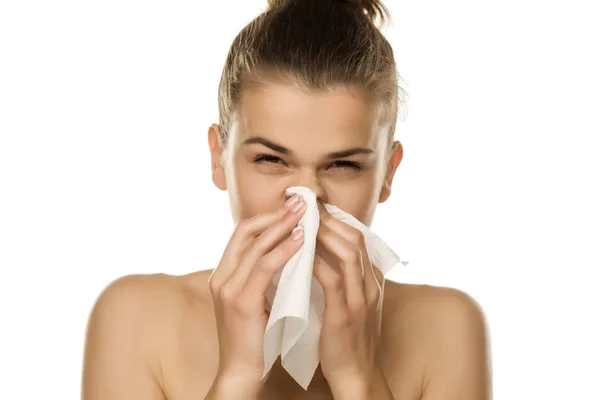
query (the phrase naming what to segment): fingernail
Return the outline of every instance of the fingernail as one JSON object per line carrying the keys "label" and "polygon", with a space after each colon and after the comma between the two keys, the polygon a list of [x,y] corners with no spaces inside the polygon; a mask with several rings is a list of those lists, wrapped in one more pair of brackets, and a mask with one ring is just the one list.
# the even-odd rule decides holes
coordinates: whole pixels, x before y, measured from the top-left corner
{"label": "fingernail", "polygon": [[302,228],[300,227],[296,227],[292,232],[291,238],[294,240],[298,240],[303,236],[304,232]]}
{"label": "fingernail", "polygon": [[294,213],[296,213],[303,209],[304,205],[305,207],[305,203],[302,199],[298,199],[299,201],[295,204],[291,210]]}
{"label": "fingernail", "polygon": [[295,193],[293,196],[288,199],[285,203],[285,207],[286,207],[291,210],[293,210],[293,207],[296,202],[297,200],[298,202],[298,197]]}

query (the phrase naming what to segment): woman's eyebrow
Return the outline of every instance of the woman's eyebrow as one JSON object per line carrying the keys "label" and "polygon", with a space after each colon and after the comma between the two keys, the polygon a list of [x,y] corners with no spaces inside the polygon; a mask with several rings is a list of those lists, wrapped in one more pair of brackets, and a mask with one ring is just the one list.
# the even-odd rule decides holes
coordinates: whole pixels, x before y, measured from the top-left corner
{"label": "woman's eyebrow", "polygon": [[[247,145],[256,143],[261,144],[273,150],[282,154],[289,155],[293,155],[292,151],[281,145],[275,143],[263,137],[256,136],[247,139],[242,142],[242,145]],[[371,154],[375,151],[369,148],[356,147],[340,151],[333,152],[326,155],[328,159],[348,157],[357,154]]]}

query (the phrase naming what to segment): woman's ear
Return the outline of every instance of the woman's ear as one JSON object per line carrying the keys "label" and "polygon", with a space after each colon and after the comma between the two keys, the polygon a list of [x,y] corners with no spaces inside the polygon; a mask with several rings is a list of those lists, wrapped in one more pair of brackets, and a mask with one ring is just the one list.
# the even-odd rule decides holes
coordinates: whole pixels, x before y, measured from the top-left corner
{"label": "woman's ear", "polygon": [[209,127],[208,134],[208,141],[211,157],[212,181],[220,190],[227,190],[226,180],[224,166],[224,155],[223,157],[224,150],[221,145],[220,136],[220,128],[218,124],[213,124]]}
{"label": "woman's ear", "polygon": [[392,182],[396,171],[403,157],[403,147],[399,141],[394,141],[389,159],[385,173],[383,184],[380,193],[379,199],[378,203],[383,203],[389,198],[391,194]]}

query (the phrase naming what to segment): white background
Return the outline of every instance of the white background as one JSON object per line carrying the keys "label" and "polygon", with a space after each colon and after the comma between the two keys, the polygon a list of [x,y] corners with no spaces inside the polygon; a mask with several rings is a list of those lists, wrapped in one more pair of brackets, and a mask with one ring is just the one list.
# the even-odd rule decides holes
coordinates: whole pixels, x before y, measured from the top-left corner
{"label": "white background", "polygon": [[[217,88],[228,47],[237,33],[266,7],[266,0],[178,1],[13,1],[0,4],[0,380],[3,399],[78,398],[85,327],[90,309],[101,290],[112,280],[125,274],[162,272],[180,274],[215,267],[232,229],[227,195],[211,185],[207,126],[217,120]],[[495,399],[598,399],[599,347],[597,271],[600,265],[599,59],[600,26],[593,1],[500,1],[387,0],[394,24],[383,30],[395,50],[399,70],[410,96],[405,119],[396,130],[405,152],[390,201],[379,206],[373,227],[410,264],[391,273],[389,279],[456,287],[472,295],[485,310],[491,330]]]}

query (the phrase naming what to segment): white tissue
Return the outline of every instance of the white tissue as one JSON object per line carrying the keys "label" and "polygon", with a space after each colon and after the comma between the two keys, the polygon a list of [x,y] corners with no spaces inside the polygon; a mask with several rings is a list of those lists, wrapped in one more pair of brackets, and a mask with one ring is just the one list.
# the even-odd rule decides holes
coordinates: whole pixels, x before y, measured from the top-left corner
{"label": "white tissue", "polygon": [[[286,196],[296,193],[304,198],[307,208],[298,225],[304,229],[304,242],[302,247],[286,264],[274,278],[266,293],[267,301],[271,308],[264,338],[264,358],[265,368],[263,379],[267,374],[280,354],[281,363],[284,368],[299,385],[306,390],[312,379],[319,363],[319,340],[325,306],[323,290],[320,284],[313,276],[313,272],[317,232],[319,227],[319,212],[315,193],[306,187],[297,186],[286,189]],[[332,205],[324,204],[326,210],[335,218],[360,230],[364,236],[369,259],[385,274],[399,262],[406,265],[409,261],[400,261],[399,256],[365,225],[349,214]]]}

